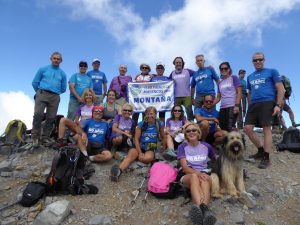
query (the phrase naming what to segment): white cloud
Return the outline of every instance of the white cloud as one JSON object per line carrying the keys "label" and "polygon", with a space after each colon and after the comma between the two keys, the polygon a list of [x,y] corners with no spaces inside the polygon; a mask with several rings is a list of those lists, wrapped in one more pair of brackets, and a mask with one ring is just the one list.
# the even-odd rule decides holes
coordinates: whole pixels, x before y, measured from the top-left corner
{"label": "white cloud", "polygon": [[32,121],[34,108],[34,103],[31,97],[27,96],[27,95],[20,91],[16,92],[0,92],[0,110],[1,114],[0,125],[0,134],[2,134],[7,126],[8,122],[14,119],[19,119],[23,121],[26,125],[28,129],[31,129],[32,125]]}
{"label": "white cloud", "polygon": [[242,0],[186,0],[182,8],[176,11],[166,11],[157,18],[152,17],[150,21],[143,21],[142,17],[129,5],[123,5],[121,0],[66,0],[62,3],[71,9],[72,18],[76,19],[89,17],[99,21],[105,26],[107,30],[119,43],[124,45],[123,54],[129,60],[138,65],[142,62],[146,62],[153,64],[159,59],[169,63],[176,56],[182,56],[188,62],[193,63],[195,54],[204,53],[211,62],[215,62],[219,61],[219,53],[222,49],[221,39],[225,38],[231,38],[236,39],[242,36],[246,37],[251,41],[253,46],[262,46],[262,31],[264,27],[275,25],[273,20],[280,15],[295,9],[299,6],[300,0]]}

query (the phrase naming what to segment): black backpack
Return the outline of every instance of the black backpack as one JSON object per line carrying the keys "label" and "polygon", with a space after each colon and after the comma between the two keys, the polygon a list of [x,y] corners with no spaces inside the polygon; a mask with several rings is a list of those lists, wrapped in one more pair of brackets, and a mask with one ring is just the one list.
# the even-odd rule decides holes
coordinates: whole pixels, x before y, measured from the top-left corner
{"label": "black backpack", "polygon": [[289,78],[284,75],[281,75],[281,79],[285,89],[285,99],[289,99],[290,95],[291,97],[292,91],[291,82],[290,82]]}
{"label": "black backpack", "polygon": [[47,187],[45,183],[38,182],[36,181],[37,182],[32,182],[28,183],[28,184],[23,192],[22,197],[19,203],[23,206],[25,207],[29,207],[37,203],[46,193],[46,189]]}
{"label": "black backpack", "polygon": [[[85,156],[81,152],[76,146],[66,146],[61,148],[56,152],[52,162],[51,170],[46,180],[47,188],[47,195],[64,194],[70,194],[74,195],[83,194],[87,194],[91,193],[92,194],[90,190],[88,185],[84,185],[84,176],[83,176],[85,165]],[[95,191],[98,192],[98,190]]]}
{"label": "black backpack", "polygon": [[284,132],[282,142],[277,145],[278,152],[279,151],[281,151],[288,150],[295,153],[300,153],[300,133],[299,129],[295,128],[290,128]]}

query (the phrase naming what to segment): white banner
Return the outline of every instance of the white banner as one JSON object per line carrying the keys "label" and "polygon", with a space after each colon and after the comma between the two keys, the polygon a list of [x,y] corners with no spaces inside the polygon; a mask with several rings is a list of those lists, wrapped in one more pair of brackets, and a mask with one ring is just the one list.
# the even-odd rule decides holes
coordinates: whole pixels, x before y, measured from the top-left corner
{"label": "white banner", "polygon": [[153,82],[137,83],[128,83],[128,99],[130,103],[134,105],[134,112],[144,112],[146,108],[150,106],[154,106],[159,112],[166,111],[170,111],[174,105],[174,80],[170,81]]}

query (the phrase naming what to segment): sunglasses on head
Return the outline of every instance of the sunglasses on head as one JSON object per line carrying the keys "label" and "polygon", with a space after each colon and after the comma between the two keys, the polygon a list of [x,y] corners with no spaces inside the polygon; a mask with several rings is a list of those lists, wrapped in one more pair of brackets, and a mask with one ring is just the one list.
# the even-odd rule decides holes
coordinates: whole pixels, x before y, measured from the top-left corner
{"label": "sunglasses on head", "polygon": [[265,60],[262,58],[257,58],[259,59],[254,59],[251,61],[256,62],[261,62]]}
{"label": "sunglasses on head", "polygon": [[145,69],[149,70],[149,67],[141,67],[141,69]]}
{"label": "sunglasses on head", "polygon": [[213,100],[205,100],[205,103],[212,104],[213,102]]}
{"label": "sunglasses on head", "polygon": [[220,71],[226,71],[230,68],[228,67],[222,67],[221,66]]}
{"label": "sunglasses on head", "polygon": [[193,133],[197,132],[197,129],[193,128],[195,129],[188,129],[184,132],[188,133],[193,132]]}
{"label": "sunglasses on head", "polygon": [[98,109],[97,109],[93,111],[97,113],[101,113],[104,112]]}
{"label": "sunglasses on head", "polygon": [[123,109],[123,112],[132,112],[132,110],[128,109]]}

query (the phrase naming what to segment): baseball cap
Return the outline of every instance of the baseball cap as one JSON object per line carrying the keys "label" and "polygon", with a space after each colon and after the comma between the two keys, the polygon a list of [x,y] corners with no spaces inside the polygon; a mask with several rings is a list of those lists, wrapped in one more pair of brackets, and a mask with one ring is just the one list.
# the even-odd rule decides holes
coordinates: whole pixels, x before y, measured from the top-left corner
{"label": "baseball cap", "polygon": [[94,64],[95,63],[100,63],[100,60],[96,58],[97,59],[93,59],[92,63]]}
{"label": "baseball cap", "polygon": [[165,66],[162,62],[158,62],[156,65],[156,67],[161,66],[165,67]]}
{"label": "baseball cap", "polygon": [[98,106],[94,106],[92,109],[92,112],[96,111],[94,110],[99,110],[103,112],[104,111],[104,107],[102,106],[96,105]]}
{"label": "baseball cap", "polygon": [[238,73],[241,74],[241,73],[245,73],[247,72],[243,69],[240,69]]}
{"label": "baseball cap", "polygon": [[79,63],[79,67],[82,66],[88,67],[88,65],[86,61],[80,61]]}

